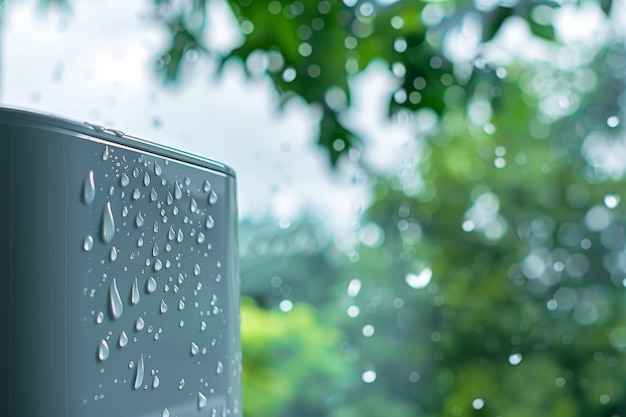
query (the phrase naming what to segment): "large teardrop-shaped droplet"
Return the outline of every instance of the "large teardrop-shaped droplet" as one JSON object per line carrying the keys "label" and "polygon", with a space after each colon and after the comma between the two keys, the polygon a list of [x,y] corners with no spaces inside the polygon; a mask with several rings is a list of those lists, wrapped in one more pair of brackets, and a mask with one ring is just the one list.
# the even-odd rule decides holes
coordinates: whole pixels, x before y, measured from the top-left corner
{"label": "large teardrop-shaped droplet", "polygon": [[153,267],[155,272],[157,272],[161,270],[163,265],[162,261],[160,259],[156,259]]}
{"label": "large teardrop-shaped droplet", "polygon": [[163,314],[167,312],[168,310],[168,306],[165,302],[164,300],[161,300],[160,308],[160,312]]}
{"label": "large teardrop-shaped droplet", "polygon": [[154,165],[154,173],[156,176],[160,176],[162,173],[162,169],[160,165],[155,160]]}
{"label": "large teardrop-shaped droplet", "polygon": [[99,311],[96,316],[96,322],[97,324],[101,324],[103,322],[104,318],[104,313],[101,311]]}
{"label": "large teardrop-shaped droplet", "polygon": [[82,199],[83,197],[83,203],[89,205],[94,201],[95,197],[95,190],[94,173],[90,170],[87,176],[84,181]]}
{"label": "large teardrop-shaped droplet", "polygon": [[109,298],[111,315],[116,319],[120,318],[123,312],[123,305],[117,285],[115,277],[113,278],[110,285],[109,294]]}
{"label": "large teardrop-shaped droplet", "polygon": [[144,224],[144,218],[141,213],[142,212],[138,212],[136,216],[135,223],[137,227],[142,227]]}
{"label": "large teardrop-shaped droplet", "polygon": [[162,412],[161,417],[170,417],[170,414],[168,409],[166,408],[164,408]]}
{"label": "large teardrop-shaped droplet", "polygon": [[174,196],[176,200],[180,200],[182,197],[182,189],[181,185],[177,180],[175,183]]}
{"label": "large teardrop-shaped droplet", "polygon": [[147,283],[147,291],[148,293],[152,293],[156,290],[157,286],[157,284],[156,280],[152,277],[149,277]]}
{"label": "large teardrop-shaped droplet", "polygon": [[109,243],[113,238],[115,234],[115,224],[110,203],[111,202],[107,202],[103,211],[101,225],[101,235],[102,239],[105,243]]}
{"label": "large teardrop-shaped droplet", "polygon": [[92,250],[94,245],[94,241],[92,236],[89,235],[85,237],[83,244],[83,249],[84,251],[88,251]]}
{"label": "large teardrop-shaped droplet", "polygon": [[195,276],[196,276],[200,275],[201,271],[201,268],[199,264],[196,264],[194,267],[194,271],[193,271]]}
{"label": "large teardrop-shaped droplet", "polygon": [[134,306],[135,305],[140,301],[140,294],[139,290],[137,277],[135,277],[132,285],[131,294],[131,302]]}
{"label": "large teardrop-shaped droplet", "polygon": [[147,187],[150,183],[150,177],[147,171],[145,172],[144,173],[143,185]]}
{"label": "large teardrop-shaped droplet", "polygon": [[157,242],[155,242],[153,246],[152,254],[154,257],[158,256],[159,252],[159,248]]}
{"label": "large teardrop-shaped droplet", "polygon": [[191,350],[191,355],[194,356],[198,354],[199,352],[199,346],[194,342],[192,342],[190,352]]}
{"label": "large teardrop-shaped droplet", "polygon": [[198,205],[195,199],[193,197],[191,200],[190,206],[190,210],[193,214],[194,213],[198,210]]}
{"label": "large teardrop-shaped droplet", "polygon": [[152,388],[154,389],[158,388],[160,384],[160,380],[158,376],[159,375],[154,375],[153,379]]}
{"label": "large teardrop-shaped droplet", "polygon": [[206,396],[199,392],[198,395],[198,408],[201,409],[205,407],[206,407],[208,401],[207,400]]}
{"label": "large teardrop-shaped droplet", "polygon": [[211,229],[214,227],[215,223],[214,218],[210,215],[208,215],[205,222],[205,226],[207,229]]}
{"label": "large teardrop-shaped droplet", "polygon": [[122,348],[128,345],[129,340],[127,334],[123,330],[120,334],[118,342],[119,347]]}
{"label": "large teardrop-shaped droplet", "polygon": [[177,233],[177,242],[181,243],[183,241],[184,237],[183,231],[180,228]]}
{"label": "large teardrop-shaped droplet", "polygon": [[125,205],[122,210],[122,217],[126,217],[128,215],[129,211],[127,207]]}
{"label": "large teardrop-shaped droplet", "polygon": [[136,331],[140,331],[144,328],[145,324],[145,323],[142,317],[138,317],[135,322],[135,329]]}
{"label": "large teardrop-shaped droplet", "polygon": [[141,193],[138,188],[135,188],[131,196],[133,200],[137,200],[141,197]]}
{"label": "large teardrop-shaped droplet", "polygon": [[98,349],[98,358],[101,362],[105,360],[109,357],[110,351],[108,344],[107,344],[106,340],[102,339],[99,344]]}
{"label": "large teardrop-shaped droplet", "polygon": [[179,309],[180,311],[184,310],[185,306],[185,302],[181,299],[180,301],[179,299]]}
{"label": "large teardrop-shaped droplet", "polygon": [[152,188],[151,191],[150,195],[150,199],[153,203],[154,202],[158,199],[158,194],[154,188]]}
{"label": "large teardrop-shaped droplet", "polygon": [[208,180],[204,180],[203,185],[202,187],[204,192],[208,192],[211,191],[211,185],[209,181]]}
{"label": "large teardrop-shaped droplet", "polygon": [[168,239],[171,240],[175,239],[176,237],[176,233],[173,227],[174,226],[170,226],[168,233]]}
{"label": "large teardrop-shaped droplet", "polygon": [[144,376],[144,358],[142,353],[139,360],[137,364],[135,378],[133,387],[135,388],[133,389],[138,389],[142,387]]}
{"label": "large teardrop-shaped droplet", "polygon": [[170,191],[169,193],[168,191],[166,199],[167,205],[169,205],[173,204],[174,199]]}
{"label": "large teardrop-shaped droplet", "polygon": [[116,261],[118,254],[117,250],[115,246],[112,246],[111,248],[109,257],[111,262],[112,262]]}
{"label": "large teardrop-shaped droplet", "polygon": [[218,197],[214,190],[211,190],[209,194],[208,201],[208,202],[212,205],[218,202]]}
{"label": "large teardrop-shaped droplet", "polygon": [[199,232],[197,236],[197,241],[199,245],[205,241],[205,237],[204,233],[200,232]]}
{"label": "large teardrop-shaped droplet", "polygon": [[105,149],[102,156],[102,160],[106,161],[107,160],[109,159],[110,154],[109,150],[109,146],[107,145],[105,145]]}
{"label": "large teardrop-shaped droplet", "polygon": [[122,173],[120,177],[120,185],[123,187],[129,186],[130,180],[127,174],[126,173]]}

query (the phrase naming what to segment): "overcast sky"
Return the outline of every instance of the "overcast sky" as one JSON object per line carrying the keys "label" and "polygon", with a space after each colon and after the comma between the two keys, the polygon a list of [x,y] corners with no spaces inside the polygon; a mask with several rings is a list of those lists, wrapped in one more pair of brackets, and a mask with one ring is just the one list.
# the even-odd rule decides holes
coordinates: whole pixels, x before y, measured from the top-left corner
{"label": "overcast sky", "polygon": [[[35,1],[9,0],[2,29],[0,103],[10,106],[20,106],[114,127],[133,135],[205,156],[232,166],[238,174],[240,212],[242,216],[261,216],[269,214],[275,218],[294,219],[305,206],[333,224],[348,226],[355,220],[355,210],[366,201],[365,187],[352,184],[350,172],[331,173],[324,152],[314,145],[317,131],[317,115],[303,105],[295,103],[282,113],[275,109],[276,98],[268,81],[247,81],[238,66],[232,65],[220,79],[214,77],[213,64],[206,57],[186,66],[182,83],[175,87],[163,87],[156,77],[152,65],[155,56],[166,48],[168,36],[161,27],[145,17],[153,3],[146,0],[72,0],[69,15],[53,10],[42,14]],[[403,147],[410,142],[410,128],[387,122],[384,97],[394,84],[385,70],[375,68],[355,81],[356,100],[351,119],[370,145],[367,157],[380,169],[391,169],[400,164]],[[239,42],[239,34],[222,0],[212,0],[211,25],[213,29],[206,39],[211,45],[225,50]]]}

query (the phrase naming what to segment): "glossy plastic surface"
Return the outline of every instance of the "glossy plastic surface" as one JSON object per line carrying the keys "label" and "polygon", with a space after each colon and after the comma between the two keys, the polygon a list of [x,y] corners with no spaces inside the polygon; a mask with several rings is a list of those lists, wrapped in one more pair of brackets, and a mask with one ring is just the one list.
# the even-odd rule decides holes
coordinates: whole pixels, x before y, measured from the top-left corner
{"label": "glossy plastic surface", "polygon": [[239,290],[237,264],[235,178],[229,167],[110,131],[61,119],[0,108],[0,175],[5,185],[4,196],[0,201],[0,235],[2,240],[0,264],[4,288],[0,295],[2,401],[0,415],[89,417],[110,416],[240,416]]}

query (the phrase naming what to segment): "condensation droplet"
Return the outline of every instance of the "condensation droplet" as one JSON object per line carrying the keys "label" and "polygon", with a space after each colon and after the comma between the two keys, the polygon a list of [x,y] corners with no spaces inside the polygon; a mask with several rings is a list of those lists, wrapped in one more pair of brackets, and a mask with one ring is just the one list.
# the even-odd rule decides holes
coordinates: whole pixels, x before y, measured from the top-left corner
{"label": "condensation droplet", "polygon": [[158,195],[155,189],[153,188],[151,189],[150,198],[152,202],[153,202],[157,200],[158,199]]}
{"label": "condensation droplet", "polygon": [[196,213],[196,212],[198,209],[198,205],[195,199],[193,198],[192,197],[190,205],[190,209],[192,213]]}
{"label": "condensation droplet", "polygon": [[144,328],[145,324],[145,323],[142,317],[138,317],[135,322],[135,327],[136,331],[140,331]]}
{"label": "condensation droplet", "polygon": [[198,408],[201,409],[205,407],[206,407],[207,403],[208,402],[206,397],[201,393],[199,391],[198,396]]}
{"label": "condensation droplet", "polygon": [[182,197],[182,190],[181,185],[177,180],[175,183],[174,196],[174,197],[176,200],[180,200]]}
{"label": "condensation droplet", "polygon": [[214,190],[211,190],[209,194],[208,200],[209,204],[213,205],[214,204],[218,201],[218,197]]}
{"label": "condensation droplet", "polygon": [[104,318],[104,313],[101,311],[100,310],[97,314],[96,318],[96,322],[97,324],[101,324],[103,322]]}
{"label": "condensation droplet", "polygon": [[172,211],[172,212],[174,216],[178,215],[179,211],[178,207],[176,206],[175,205]]}
{"label": "condensation droplet", "polygon": [[123,187],[125,187],[129,185],[130,181],[130,179],[126,173],[122,173],[120,177],[120,185]]}
{"label": "condensation droplet", "polygon": [[157,272],[161,270],[163,265],[161,260],[160,259],[156,259],[154,263],[154,270]]}
{"label": "condensation droplet", "polygon": [[147,281],[147,289],[148,293],[152,293],[156,290],[157,286],[157,283],[154,277],[149,277]]}
{"label": "condensation droplet", "polygon": [[141,196],[141,194],[138,188],[135,188],[132,194],[132,199],[134,200],[138,200]]}
{"label": "condensation droplet", "polygon": [[83,243],[83,247],[84,251],[88,251],[92,250],[94,245],[94,241],[92,236],[88,235],[89,236],[86,236]]}
{"label": "condensation droplet", "polygon": [[176,233],[172,226],[170,226],[170,228],[168,232],[168,239],[171,240],[175,239],[176,235]]}
{"label": "condensation droplet", "polygon": [[140,301],[140,295],[137,277],[135,277],[132,285],[131,296],[131,302],[134,306],[135,305]]}
{"label": "condensation droplet", "polygon": [[95,197],[95,188],[94,173],[90,170],[84,182],[83,189],[83,196],[82,194],[84,204],[90,205],[94,201]]}
{"label": "condensation droplet", "polygon": [[142,387],[144,376],[144,358],[142,353],[139,360],[137,364],[135,377],[134,386],[135,389],[138,389]]}
{"label": "condensation droplet", "polygon": [[215,223],[215,222],[212,216],[210,215],[208,215],[205,222],[205,226],[207,229],[211,229],[214,227]]}
{"label": "condensation droplet", "polygon": [[112,262],[116,261],[118,254],[117,250],[115,246],[112,246],[110,251],[110,255],[109,257],[111,262]]}
{"label": "condensation droplet", "polygon": [[142,247],[144,243],[143,238],[140,237],[137,242],[137,246],[140,247]]}
{"label": "condensation droplet", "polygon": [[110,351],[109,347],[106,341],[107,340],[102,339],[99,344],[98,351],[98,358],[101,362],[105,360],[109,357]]}
{"label": "condensation droplet", "polygon": [[180,311],[184,310],[185,306],[185,304],[183,300],[180,300],[179,303],[179,309]]}
{"label": "condensation droplet", "polygon": [[194,268],[194,272],[193,270],[195,276],[196,276],[200,275],[201,271],[201,269],[199,265],[200,264],[195,264]]}
{"label": "condensation droplet", "polygon": [[208,180],[204,180],[202,188],[204,192],[208,192],[211,191],[211,185],[209,181]]}
{"label": "condensation droplet", "polygon": [[156,233],[159,231],[159,225],[157,221],[154,221],[153,226],[153,232]]}
{"label": "condensation droplet", "polygon": [[160,176],[162,173],[162,169],[160,165],[155,160],[154,165],[154,173],[156,176]]}
{"label": "condensation droplet", "polygon": [[111,202],[107,202],[103,211],[101,226],[101,232],[102,238],[105,243],[109,243],[113,238],[115,234],[115,224],[110,203]]}
{"label": "condensation droplet", "polygon": [[160,380],[158,376],[159,375],[154,375],[152,386],[154,390],[155,389],[158,388],[160,384]]}
{"label": "condensation droplet", "polygon": [[166,201],[168,205],[174,204],[173,203],[174,200],[172,195],[171,192],[168,192],[167,194]]}
{"label": "condensation droplet", "polygon": [[133,177],[137,178],[139,175],[140,171],[138,167],[135,167],[133,170],[133,174],[132,172]]}
{"label": "condensation droplet", "polygon": [[144,218],[141,213],[142,212],[138,212],[135,221],[135,223],[137,227],[142,227],[144,224]]}
{"label": "condensation droplet", "polygon": [[115,277],[113,278],[110,285],[109,293],[109,297],[110,307],[111,313],[114,319],[120,318],[123,312],[123,305],[117,285]]}
{"label": "condensation droplet", "polygon": [[150,183],[150,177],[147,171],[145,172],[144,173],[143,185],[147,187]]}
{"label": "condensation droplet", "polygon": [[105,161],[108,160],[110,155],[109,150],[109,149],[108,145],[105,145],[105,149],[103,154],[101,159]]}
{"label": "condensation droplet", "polygon": [[222,374],[223,370],[223,365],[221,361],[218,361],[217,363],[216,370],[216,374]]}
{"label": "condensation droplet", "polygon": [[181,229],[179,229],[177,235],[177,242],[181,243],[183,241],[184,235]]}
{"label": "condensation droplet", "polygon": [[158,256],[159,252],[159,248],[157,243],[155,242],[153,246],[152,254],[154,257]]}
{"label": "condensation droplet", "polygon": [[125,217],[128,215],[129,211],[127,207],[125,205],[122,210],[122,216]]}
{"label": "condensation droplet", "polygon": [[201,323],[200,329],[201,331],[205,331],[207,327],[206,323],[207,322],[203,321]]}
{"label": "condensation droplet", "polygon": [[185,387],[185,381],[182,377],[179,382],[178,389],[181,390]]}
{"label": "condensation droplet", "polygon": [[191,345],[191,355],[195,356],[196,355],[199,353],[199,346],[194,342],[192,342]]}
{"label": "condensation droplet", "polygon": [[168,409],[166,408],[164,408],[162,412],[161,417],[170,417],[170,414]]}
{"label": "condensation droplet", "polygon": [[161,300],[160,307],[160,312],[163,314],[167,312],[168,311],[168,307],[164,300]]}
{"label": "condensation droplet", "polygon": [[123,330],[120,334],[118,342],[119,347],[122,348],[128,345],[129,340],[127,334]]}

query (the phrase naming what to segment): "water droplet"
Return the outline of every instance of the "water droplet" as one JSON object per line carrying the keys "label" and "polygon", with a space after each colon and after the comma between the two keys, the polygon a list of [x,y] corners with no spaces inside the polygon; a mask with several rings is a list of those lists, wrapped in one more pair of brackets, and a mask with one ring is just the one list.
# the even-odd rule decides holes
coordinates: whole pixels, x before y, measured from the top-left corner
{"label": "water droplet", "polygon": [[152,277],[149,277],[147,281],[147,289],[148,293],[152,293],[156,290],[157,286],[157,284],[156,280]]}
{"label": "water droplet", "polygon": [[158,195],[155,189],[153,188],[151,189],[150,198],[152,202],[153,202],[157,200],[158,199]]}
{"label": "water droplet", "polygon": [[125,205],[122,210],[122,216],[125,217],[128,215],[129,211],[127,207]]}
{"label": "water droplet", "polygon": [[178,215],[179,211],[178,207],[176,206],[175,205],[172,211],[174,216]]}
{"label": "water droplet", "polygon": [[107,202],[103,211],[102,219],[101,224],[101,231],[102,239],[105,243],[109,243],[113,238],[115,234],[115,224],[110,203],[111,202]]}
{"label": "water droplet", "polygon": [[162,412],[161,417],[170,417],[170,414],[168,409],[166,408],[164,408]]}
{"label": "water droplet", "polygon": [[142,212],[138,212],[135,221],[135,223],[137,227],[142,227],[144,224],[144,219],[141,213]]}
{"label": "water droplet", "polygon": [[141,194],[138,188],[135,188],[132,194],[132,199],[134,200],[138,200],[141,196]]}
{"label": "water droplet", "polygon": [[97,324],[101,324],[103,322],[104,318],[104,313],[101,311],[100,310],[97,314],[96,318],[96,322]]}
{"label": "water droplet", "polygon": [[179,382],[178,389],[181,390],[185,387],[185,381],[182,377]]}
{"label": "water droplet", "polygon": [[143,185],[147,187],[150,183],[150,177],[147,171],[145,172],[144,173]]}
{"label": "water droplet", "polygon": [[129,186],[130,180],[127,174],[126,173],[122,173],[120,177],[120,185],[123,187]]}
{"label": "water droplet", "polygon": [[86,236],[83,243],[83,247],[84,251],[89,251],[93,249],[94,241],[92,236],[88,235],[89,236]]}
{"label": "water droplet", "polygon": [[206,397],[201,393],[199,391],[198,396],[198,408],[201,409],[205,407],[206,407],[207,403],[208,402]]}
{"label": "water droplet", "polygon": [[135,277],[132,285],[131,296],[131,302],[134,306],[135,305],[140,301],[140,294],[139,290],[137,277]]}
{"label": "water droplet", "polygon": [[88,205],[94,201],[95,197],[95,190],[94,173],[90,170],[84,182],[83,189],[83,202]]}
{"label": "water droplet", "polygon": [[143,238],[140,237],[138,240],[137,245],[138,247],[142,247],[144,243]]}
{"label": "water droplet", "polygon": [[216,370],[216,374],[222,374],[223,370],[223,365],[221,361],[218,361],[217,363]]}
{"label": "water droplet", "polygon": [[135,167],[133,170],[133,174],[132,172],[133,177],[137,178],[139,175],[140,171],[138,167]]}
{"label": "water droplet", "polygon": [[152,386],[154,390],[155,389],[158,388],[160,384],[160,380],[158,376],[159,375],[154,375]]}
{"label": "water droplet", "polygon": [[168,192],[167,194],[166,201],[168,205],[174,204],[173,203],[174,200],[172,195],[171,192]]}
{"label": "water droplet", "polygon": [[135,377],[134,386],[135,389],[138,389],[142,387],[144,376],[144,361],[143,354],[141,354],[138,362],[137,365]]}
{"label": "water droplet", "polygon": [[161,260],[160,259],[156,259],[156,261],[154,263],[154,270],[157,272],[161,270],[163,265]]}
{"label": "water droplet", "polygon": [[135,327],[136,331],[140,331],[144,328],[145,324],[145,323],[142,317],[138,317],[135,322]]}
{"label": "water droplet", "polygon": [[116,280],[117,279],[113,278],[110,285],[109,294],[110,307],[111,313],[114,319],[120,318],[123,312],[123,305],[117,286]]}
{"label": "water droplet", "polygon": [[508,358],[509,363],[514,366],[520,364],[523,358],[522,354],[520,353],[513,353],[515,354],[511,354]]}
{"label": "water droplet", "polygon": [[201,331],[205,331],[207,327],[206,323],[207,322],[203,321],[201,323],[200,329]]}
{"label": "water droplet", "polygon": [[182,190],[181,185],[177,180],[175,183],[174,196],[176,200],[180,200],[182,197]]}
{"label": "water droplet", "polygon": [[208,215],[205,222],[205,226],[207,229],[211,229],[214,227],[215,223],[215,222],[212,216],[210,215]]}
{"label": "water droplet", "polygon": [[196,355],[199,353],[199,346],[194,342],[192,342],[191,345],[191,355],[195,356]]}
{"label": "water droplet", "polygon": [[110,255],[109,257],[111,262],[112,262],[116,261],[118,254],[117,249],[114,247],[116,246],[112,246],[110,251]]}
{"label": "water droplet", "polygon": [[201,269],[199,265],[200,264],[195,264],[194,268],[194,272],[193,270],[195,276],[196,276],[200,275],[201,271]]}
{"label": "water droplet", "polygon": [[168,232],[168,239],[171,240],[175,239],[176,235],[176,233],[172,226],[170,226],[170,228]]}
{"label": "water droplet", "polygon": [[162,173],[162,169],[160,165],[155,160],[154,165],[154,173],[156,176],[160,176]]}
{"label": "water droplet", "polygon": [[191,212],[194,213],[198,210],[198,205],[195,199],[193,198],[191,199],[190,208]]}
{"label": "water droplet", "polygon": [[127,334],[124,332],[126,331],[122,331],[119,336],[118,344],[120,348],[127,346],[129,340]]}
{"label": "water droplet", "polygon": [[109,154],[109,149],[108,145],[105,145],[105,149],[103,155],[102,154],[102,159],[105,161],[109,159],[110,153]]}
{"label": "water droplet", "polygon": [[160,312],[163,314],[167,312],[168,311],[168,307],[164,300],[161,300],[160,308]]}
{"label": "water droplet", "polygon": [[213,205],[214,204],[218,201],[218,197],[214,190],[211,190],[209,194],[208,200],[209,204]]}
{"label": "water droplet", "polygon": [[188,187],[189,186],[191,185],[191,179],[187,176],[185,176],[184,179],[184,185]]}
{"label": "water droplet", "polygon": [[177,242],[179,242],[179,243],[183,241],[184,235],[181,229],[179,229],[177,235]]}
{"label": "water droplet", "polygon": [[152,254],[154,257],[158,256],[159,252],[159,248],[157,243],[155,242],[153,246]]}
{"label": "water droplet", "polygon": [[199,232],[197,237],[197,241],[199,245],[205,241],[205,237],[204,233],[200,232]]}
{"label": "water droplet", "polygon": [[101,362],[102,361],[106,360],[109,356],[110,350],[106,340],[102,339],[99,344],[98,351],[98,358]]}
{"label": "water droplet", "polygon": [[211,185],[209,181],[208,180],[204,180],[202,188],[204,192],[208,192],[211,191]]}
{"label": "water droplet", "polygon": [[183,300],[180,300],[179,303],[179,309],[180,311],[184,310],[185,306],[185,304]]}

